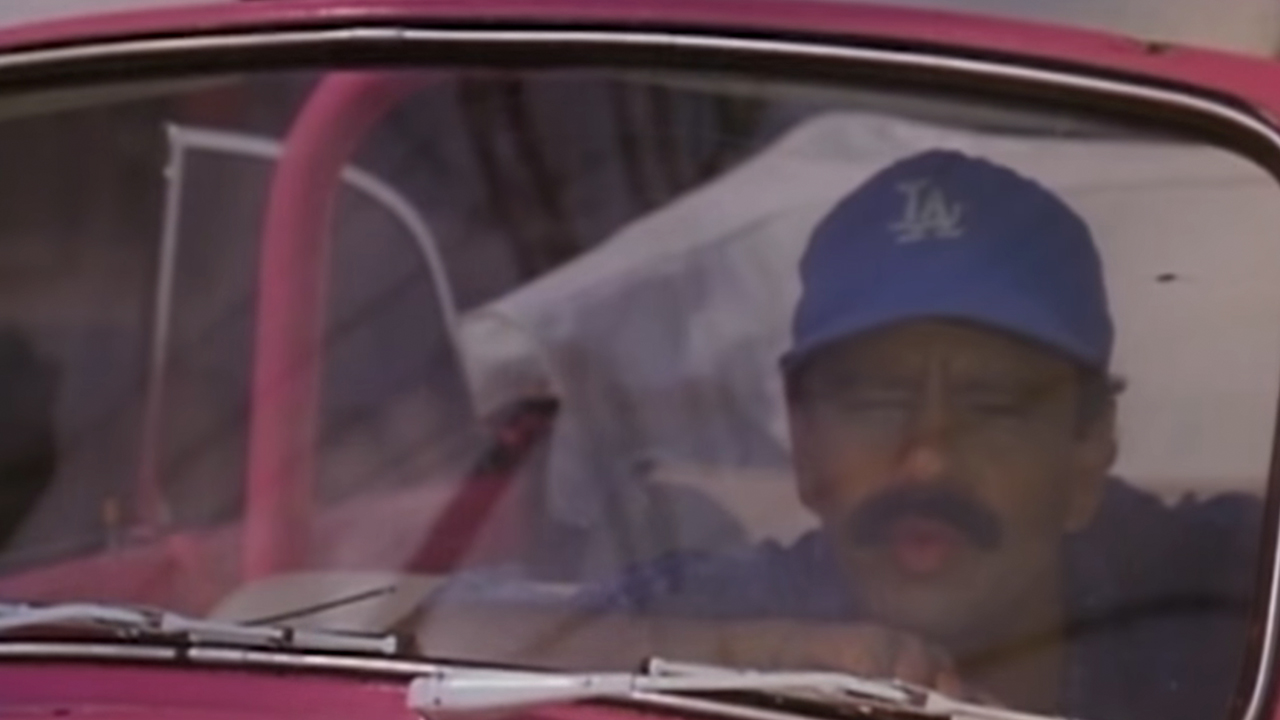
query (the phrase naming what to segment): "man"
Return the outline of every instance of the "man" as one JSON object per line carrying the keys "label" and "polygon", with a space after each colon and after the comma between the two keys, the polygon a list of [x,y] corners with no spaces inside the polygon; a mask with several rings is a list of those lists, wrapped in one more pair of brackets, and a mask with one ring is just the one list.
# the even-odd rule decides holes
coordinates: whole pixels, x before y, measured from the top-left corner
{"label": "man", "polygon": [[837,204],[816,229],[801,263],[802,296],[794,317],[792,346],[782,359],[799,495],[821,525],[787,548],[770,543],[729,556],[672,555],[586,593],[581,602],[605,616],[665,618],[657,635],[636,633],[618,621],[556,641],[581,655],[606,646],[755,667],[823,667],[901,679],[1031,710],[1106,720],[1137,717],[1214,718],[1224,713],[1240,668],[1259,531],[1258,503],[1237,496],[1167,508],[1158,499],[1108,476],[1117,452],[1114,399],[1119,385],[1109,375],[1114,333],[1098,255],[1086,224],[1054,194],[1011,170],[952,151],[931,151],[902,160],[877,174]]}

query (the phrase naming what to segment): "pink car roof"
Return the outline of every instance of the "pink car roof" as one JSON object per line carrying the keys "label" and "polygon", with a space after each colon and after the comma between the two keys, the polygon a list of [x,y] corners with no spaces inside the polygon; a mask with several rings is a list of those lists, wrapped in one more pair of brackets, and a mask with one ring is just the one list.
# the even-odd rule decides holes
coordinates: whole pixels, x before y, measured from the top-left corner
{"label": "pink car roof", "polygon": [[1221,89],[1247,98],[1254,104],[1280,110],[1280,86],[1276,62],[1214,51],[1169,46],[1095,32],[963,14],[878,7],[872,4],[799,0],[631,0],[621,3],[593,0],[266,0],[90,15],[0,30],[0,53],[142,38],[171,38],[216,33],[396,23],[465,25],[476,27],[522,24],[667,30],[699,30],[784,38],[798,35],[903,40],[992,53],[1006,53]]}

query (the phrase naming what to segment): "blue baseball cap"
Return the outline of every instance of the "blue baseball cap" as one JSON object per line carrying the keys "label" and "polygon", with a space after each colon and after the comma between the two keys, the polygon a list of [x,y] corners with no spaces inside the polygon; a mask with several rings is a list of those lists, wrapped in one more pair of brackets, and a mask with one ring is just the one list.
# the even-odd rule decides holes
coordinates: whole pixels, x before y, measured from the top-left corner
{"label": "blue baseball cap", "polygon": [[835,341],[909,320],[930,318],[962,320],[1003,331],[1046,345],[1086,366],[1106,371],[1113,347],[1113,332],[1099,256],[1086,223],[1060,199],[1037,183],[997,164],[952,151],[934,150],[906,158],[882,170],[847,196],[818,224],[800,263],[802,294],[793,319],[793,347],[782,357],[783,370],[791,370],[810,355]]}

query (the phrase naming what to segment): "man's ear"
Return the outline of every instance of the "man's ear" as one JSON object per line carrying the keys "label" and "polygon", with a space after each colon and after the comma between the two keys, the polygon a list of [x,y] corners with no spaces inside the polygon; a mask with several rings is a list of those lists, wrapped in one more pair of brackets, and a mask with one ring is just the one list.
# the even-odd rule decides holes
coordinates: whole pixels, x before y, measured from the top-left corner
{"label": "man's ear", "polygon": [[790,437],[793,469],[795,474],[799,498],[804,506],[816,515],[820,515],[819,509],[825,507],[825,491],[818,479],[818,474],[813,466],[816,450],[814,446],[816,439],[811,426],[811,421],[802,405],[795,399],[789,399],[787,405],[788,432]]}
{"label": "man's ear", "polygon": [[1091,523],[1101,503],[1105,490],[1106,481],[1118,454],[1114,404],[1110,406],[1080,432],[1073,455],[1074,476],[1067,501],[1068,505],[1065,520],[1065,531],[1076,532],[1085,528]]}

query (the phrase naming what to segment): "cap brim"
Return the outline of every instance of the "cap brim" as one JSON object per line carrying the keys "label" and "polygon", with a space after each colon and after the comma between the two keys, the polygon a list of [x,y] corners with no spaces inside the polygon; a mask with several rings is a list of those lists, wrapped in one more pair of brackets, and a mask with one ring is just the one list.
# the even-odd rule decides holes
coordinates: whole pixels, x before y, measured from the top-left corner
{"label": "cap brim", "polygon": [[989,284],[978,291],[956,293],[949,297],[918,297],[908,300],[901,296],[893,298],[891,302],[868,302],[786,352],[779,361],[786,373],[819,351],[839,341],[908,321],[930,319],[959,320],[1009,333],[1045,346],[1062,353],[1075,361],[1090,367],[1105,368],[1106,360],[1067,328],[1060,318],[1031,303],[1026,302],[1027,294],[995,287]]}

